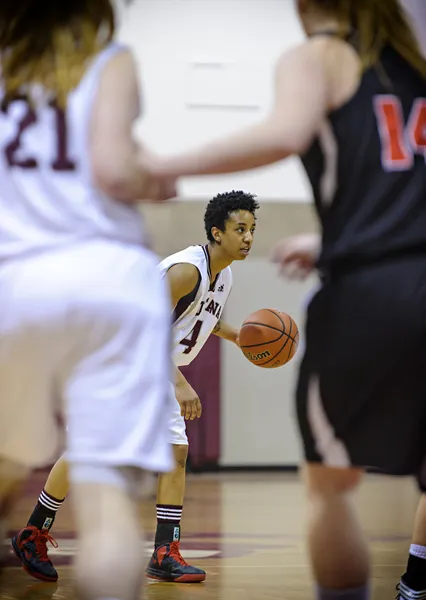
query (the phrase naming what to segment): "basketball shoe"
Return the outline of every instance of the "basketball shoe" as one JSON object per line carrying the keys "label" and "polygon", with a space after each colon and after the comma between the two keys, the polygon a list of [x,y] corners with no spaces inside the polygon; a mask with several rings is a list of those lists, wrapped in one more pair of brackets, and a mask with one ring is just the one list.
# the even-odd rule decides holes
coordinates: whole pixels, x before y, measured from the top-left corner
{"label": "basketball shoe", "polygon": [[158,581],[186,583],[196,583],[204,581],[207,573],[203,570],[187,564],[181,555],[179,547],[179,542],[175,541],[156,547],[146,570],[147,577]]}
{"label": "basketball shoe", "polygon": [[48,556],[47,547],[47,541],[56,548],[59,546],[47,530],[41,530],[32,526],[27,526],[19,532],[16,536],[12,538],[12,547],[15,554],[25,570],[32,576],[37,579],[48,582],[56,582],[58,579],[58,574],[56,570]]}

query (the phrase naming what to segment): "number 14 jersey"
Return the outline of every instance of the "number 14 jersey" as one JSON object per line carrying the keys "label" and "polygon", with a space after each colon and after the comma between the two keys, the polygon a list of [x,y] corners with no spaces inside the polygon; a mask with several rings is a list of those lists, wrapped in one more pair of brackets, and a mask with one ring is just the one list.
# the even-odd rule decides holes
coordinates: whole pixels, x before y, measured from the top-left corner
{"label": "number 14 jersey", "polygon": [[321,254],[317,265],[321,271],[333,271],[362,265],[409,252],[426,253],[426,81],[392,47],[385,47],[376,68],[372,67],[363,73],[358,89],[351,99],[341,107],[330,112],[312,145],[301,158],[311,184],[323,234]]}
{"label": "number 14 jersey", "polygon": [[173,320],[173,361],[178,367],[190,364],[198,354],[220,319],[225,304],[232,288],[232,272],[229,266],[220,272],[213,283],[211,282],[210,260],[207,246],[193,245],[166,258],[160,264],[160,269],[164,277],[173,265],[184,263],[194,264],[199,273],[198,284],[192,292],[180,300],[174,309]]}

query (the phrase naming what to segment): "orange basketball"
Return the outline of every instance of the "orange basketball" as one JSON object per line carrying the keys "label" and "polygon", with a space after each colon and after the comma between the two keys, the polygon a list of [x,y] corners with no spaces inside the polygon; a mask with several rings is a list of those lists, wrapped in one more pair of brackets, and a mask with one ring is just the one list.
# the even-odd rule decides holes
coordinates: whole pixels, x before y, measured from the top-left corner
{"label": "orange basketball", "polygon": [[244,355],[251,363],[263,368],[276,368],[282,366],[290,361],[296,352],[299,340],[299,333],[297,325],[290,315],[275,309],[260,309],[246,318],[242,325],[239,335],[240,346]]}

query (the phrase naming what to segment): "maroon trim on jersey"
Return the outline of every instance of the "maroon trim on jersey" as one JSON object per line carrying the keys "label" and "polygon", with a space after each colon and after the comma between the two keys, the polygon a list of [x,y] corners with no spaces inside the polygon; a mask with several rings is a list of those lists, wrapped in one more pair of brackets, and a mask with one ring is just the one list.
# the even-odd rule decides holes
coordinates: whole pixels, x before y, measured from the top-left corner
{"label": "maroon trim on jersey", "polygon": [[188,309],[195,299],[201,283],[202,278],[200,273],[197,268],[198,274],[198,280],[196,285],[192,291],[188,294],[179,300],[173,312],[172,323],[174,324]]}
{"label": "maroon trim on jersey", "polygon": [[220,272],[216,275],[215,279],[212,283],[211,280],[212,276],[211,269],[210,257],[208,249],[208,245],[207,244],[202,246],[202,248],[204,252],[207,263],[207,269],[210,282],[210,286],[209,291],[215,291],[215,287],[219,277],[220,273]]}

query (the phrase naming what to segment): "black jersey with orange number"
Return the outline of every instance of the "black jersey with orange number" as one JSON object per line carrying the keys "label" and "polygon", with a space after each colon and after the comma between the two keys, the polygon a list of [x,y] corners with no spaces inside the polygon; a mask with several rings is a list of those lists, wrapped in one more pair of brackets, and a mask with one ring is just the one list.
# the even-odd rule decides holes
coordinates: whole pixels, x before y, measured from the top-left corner
{"label": "black jersey with orange number", "polygon": [[312,186],[317,210],[323,230],[323,246],[318,267],[326,270],[376,261],[389,256],[412,252],[426,252],[426,82],[392,47],[383,49],[380,64],[364,73],[356,93],[346,104],[329,114],[311,148],[301,157]]}

